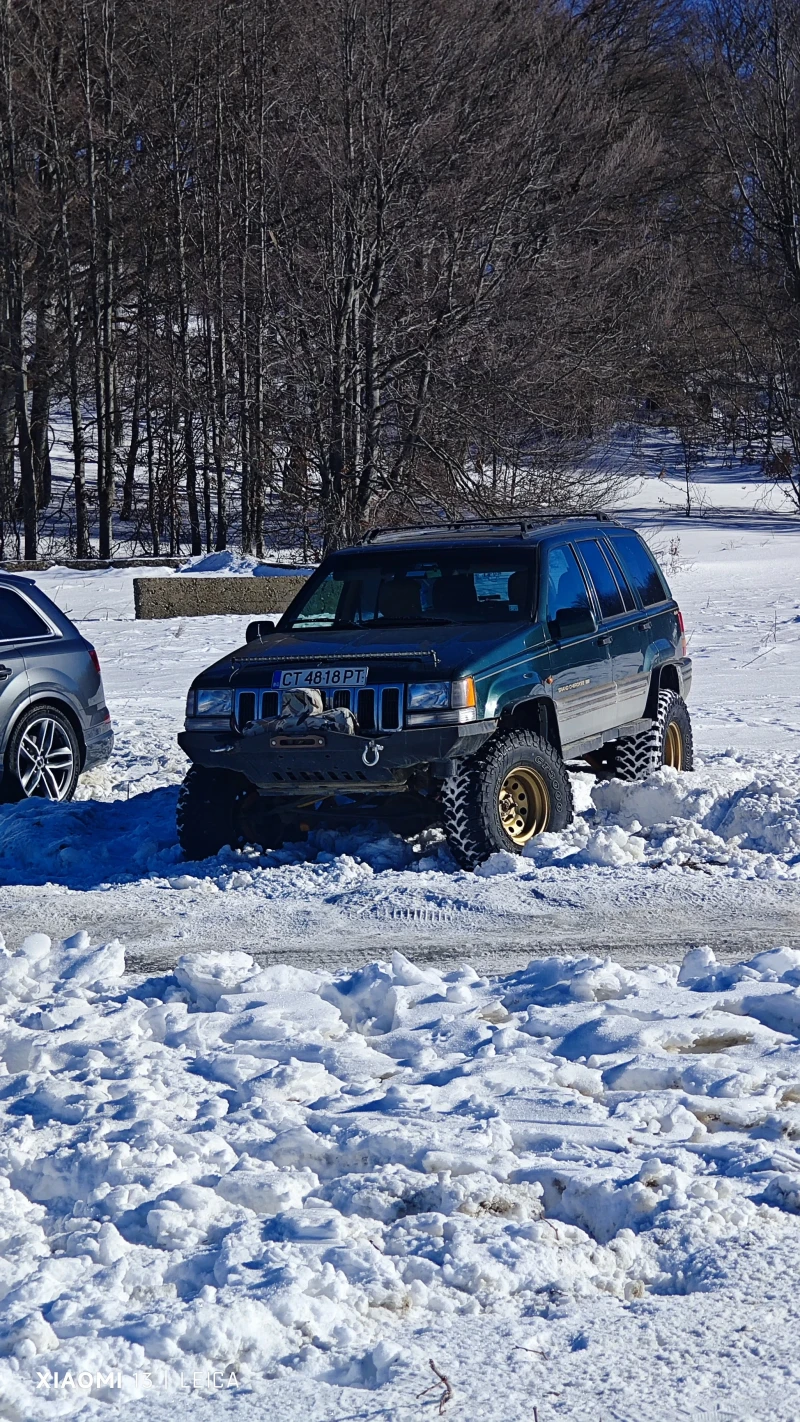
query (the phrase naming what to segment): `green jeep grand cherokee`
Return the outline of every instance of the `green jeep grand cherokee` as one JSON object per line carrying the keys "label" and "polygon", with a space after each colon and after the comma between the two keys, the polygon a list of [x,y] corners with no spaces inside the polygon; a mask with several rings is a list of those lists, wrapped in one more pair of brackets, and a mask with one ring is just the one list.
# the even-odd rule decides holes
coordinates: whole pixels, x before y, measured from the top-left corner
{"label": "green jeep grand cherokee", "polygon": [[685,701],[692,680],[681,614],[651,553],[636,532],[599,515],[577,518],[472,521],[373,532],[362,545],[328,555],[275,626],[252,623],[247,643],[197,677],[189,693],[181,746],[192,762],[180,795],[177,826],[184,854],[197,859],[248,842],[271,848],[321,825],[380,818],[407,830],[439,822],[460,865],[471,869],[496,849],[519,852],[537,833],[565,828],[574,814],[566,762],[578,760],[631,780],[664,763],[680,771],[692,769],[692,732]]}

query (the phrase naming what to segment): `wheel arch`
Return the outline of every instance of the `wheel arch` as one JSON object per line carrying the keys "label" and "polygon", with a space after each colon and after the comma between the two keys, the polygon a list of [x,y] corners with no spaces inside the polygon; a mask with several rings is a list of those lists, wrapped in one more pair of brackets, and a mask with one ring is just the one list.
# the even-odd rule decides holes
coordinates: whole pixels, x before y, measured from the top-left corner
{"label": "wheel arch", "polygon": [[510,730],[528,730],[546,740],[560,755],[562,748],[556,708],[551,698],[542,694],[518,702],[503,712],[498,729],[502,732]]}
{"label": "wheel arch", "polygon": [[658,712],[658,700],[660,692],[667,690],[672,691],[679,695],[681,694],[681,685],[678,667],[675,663],[666,663],[653,669],[644,714],[648,718],[655,719]]}

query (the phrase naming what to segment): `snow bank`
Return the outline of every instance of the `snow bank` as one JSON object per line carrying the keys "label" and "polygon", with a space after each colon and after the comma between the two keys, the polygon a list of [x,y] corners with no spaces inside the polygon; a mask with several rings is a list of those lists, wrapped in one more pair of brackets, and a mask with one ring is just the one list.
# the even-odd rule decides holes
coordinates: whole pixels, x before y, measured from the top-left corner
{"label": "snow bank", "polygon": [[206,576],[267,576],[271,577],[313,572],[316,565],[294,565],[266,563],[262,560],[230,550],[225,550],[190,557],[176,572],[183,574],[196,574]]}
{"label": "snow bank", "polygon": [[[734,877],[800,877],[800,758],[776,757],[762,767],[730,754],[701,763],[694,773],[679,773],[664,766],[643,781],[631,783],[615,779],[593,783],[592,777],[581,774],[575,777],[583,793],[582,811],[564,834],[543,834],[525,848],[524,857],[539,867],[554,866],[629,868],[636,865],[677,870],[726,871]],[[490,875],[505,872],[526,873],[525,865],[511,855],[492,858],[481,872]]]}
{"label": "snow bank", "polygon": [[[261,970],[247,953],[186,955],[172,974],[137,982],[127,977],[119,943],[93,947],[83,932],[60,944],[33,933],[16,954],[0,953],[0,1392],[6,1418],[64,1416],[94,1399],[118,1401],[107,1370],[118,1369],[124,1390],[144,1368],[165,1387],[188,1371],[209,1368],[257,1393],[269,1379],[294,1376],[346,1388],[378,1388],[427,1369],[428,1329],[477,1318],[529,1330],[531,1314],[556,1320],[568,1309],[726,1288],[725,1248],[745,1235],[764,1249],[800,1249],[800,1054],[800,953],[777,948],[735,967],[717,965],[709,950],[695,950],[681,966],[632,970],[595,958],[536,959],[522,972],[490,982],[467,967],[443,975],[396,955],[343,978],[280,966]],[[51,1382],[68,1372],[88,1380],[69,1393]]]}
{"label": "snow bank", "polygon": [[177,788],[162,789],[108,802],[95,799],[55,805],[35,798],[13,806],[0,808],[0,881],[7,884],[41,884],[54,881],[82,887],[110,880],[135,879],[145,876],[157,865],[162,873],[181,858],[175,828]]}
{"label": "snow bank", "polygon": [[[350,830],[323,830],[271,853],[227,851],[182,875],[173,869],[181,857],[175,826],[176,786],[160,785],[157,765],[142,780],[148,791],[125,798],[91,799],[60,806],[35,801],[0,807],[0,880],[9,884],[58,882],[77,887],[148,876],[163,879],[172,887],[214,892],[246,887],[272,898],[302,892],[347,895],[359,913],[358,895],[370,896],[373,908],[395,894],[398,909],[406,888],[423,889],[428,917],[447,908],[457,885],[480,897],[481,882],[512,874],[523,897],[548,870],[567,885],[565,871],[600,874],[662,871],[749,880],[800,879],[800,757],[781,757],[760,768],[726,755],[686,775],[663,768],[642,782],[598,781],[583,772],[573,776],[578,814],[565,833],[540,835],[521,855],[495,853],[477,871],[477,879],[458,870],[438,828],[408,840],[371,821]],[[387,886],[379,890],[374,876],[388,874]],[[92,793],[114,794],[98,782]]]}

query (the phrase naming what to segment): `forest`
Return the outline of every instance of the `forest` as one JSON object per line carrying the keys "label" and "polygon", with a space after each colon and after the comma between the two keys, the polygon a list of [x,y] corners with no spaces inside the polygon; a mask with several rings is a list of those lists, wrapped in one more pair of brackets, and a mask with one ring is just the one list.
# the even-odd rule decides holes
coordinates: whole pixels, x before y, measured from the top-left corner
{"label": "forest", "polygon": [[[0,557],[34,559],[45,550],[105,559],[119,548],[148,555],[293,548],[305,557],[360,537],[367,526],[437,515],[596,507],[612,488],[596,451],[616,428],[657,416],[677,429],[688,471],[711,445],[760,461],[800,514],[800,6],[788,0],[162,0],[0,0]],[[57,425],[69,454],[69,478],[55,479],[51,459]]]}

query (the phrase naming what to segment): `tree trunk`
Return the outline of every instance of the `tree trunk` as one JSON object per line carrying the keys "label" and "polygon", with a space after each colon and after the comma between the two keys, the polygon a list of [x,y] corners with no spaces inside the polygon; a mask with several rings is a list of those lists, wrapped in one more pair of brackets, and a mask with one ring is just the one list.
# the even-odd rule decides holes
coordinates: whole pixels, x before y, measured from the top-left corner
{"label": "tree trunk", "polygon": [[152,551],[154,558],[160,554],[160,545],[158,511],[158,497],[156,477],[153,424],[152,415],[152,388],[149,346],[145,355],[144,389],[145,411],[145,430],[148,483],[148,519],[150,530]]}
{"label": "tree trunk", "polygon": [[24,559],[32,561],[36,561],[38,549],[38,521],[37,490],[34,453],[28,420],[24,373],[20,370],[17,379],[17,399],[16,406],[18,441],[20,461],[20,492],[22,505],[24,536]]}
{"label": "tree trunk", "polygon": [[140,444],[141,402],[143,362],[142,337],[142,303],[140,298],[137,310],[137,325],[136,354],[131,414],[130,440],[126,460],[123,494],[120,516],[122,521],[129,521],[132,516],[136,469]]}

